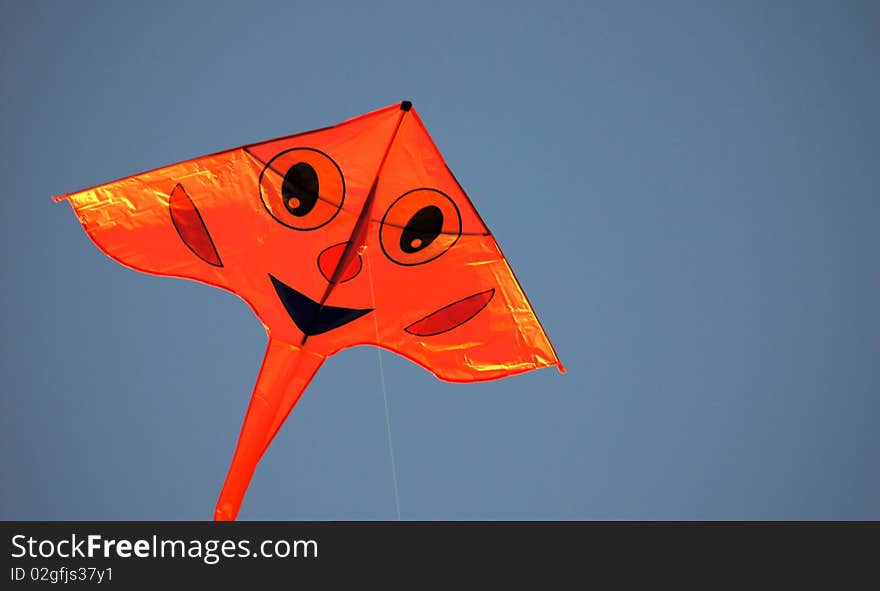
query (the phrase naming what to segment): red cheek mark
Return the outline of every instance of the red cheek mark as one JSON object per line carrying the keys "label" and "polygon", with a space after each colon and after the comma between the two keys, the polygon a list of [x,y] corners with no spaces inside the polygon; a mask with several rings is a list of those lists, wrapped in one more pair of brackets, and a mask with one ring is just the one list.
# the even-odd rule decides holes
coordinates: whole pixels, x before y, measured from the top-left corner
{"label": "red cheek mark", "polygon": [[192,252],[208,264],[219,267],[223,266],[214,244],[198,210],[182,186],[177,184],[171,194],[169,204],[170,213],[173,224],[180,238]]}
{"label": "red cheek mark", "polygon": [[451,330],[473,318],[488,304],[494,295],[495,288],[469,296],[439,309],[422,319],[405,328],[406,332],[419,336],[433,336]]}

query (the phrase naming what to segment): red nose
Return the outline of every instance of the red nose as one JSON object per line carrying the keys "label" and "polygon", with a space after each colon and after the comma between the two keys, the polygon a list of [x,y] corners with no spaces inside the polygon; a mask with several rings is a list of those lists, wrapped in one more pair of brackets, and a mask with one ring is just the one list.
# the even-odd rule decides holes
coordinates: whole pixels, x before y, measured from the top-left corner
{"label": "red nose", "polygon": [[[345,251],[348,242],[344,242],[329,247],[322,251],[318,258],[318,265],[322,274],[328,282],[331,281]],[[360,254],[355,254],[349,261],[345,268],[340,270],[337,282],[340,283],[351,280],[357,276],[362,268],[362,262]]]}

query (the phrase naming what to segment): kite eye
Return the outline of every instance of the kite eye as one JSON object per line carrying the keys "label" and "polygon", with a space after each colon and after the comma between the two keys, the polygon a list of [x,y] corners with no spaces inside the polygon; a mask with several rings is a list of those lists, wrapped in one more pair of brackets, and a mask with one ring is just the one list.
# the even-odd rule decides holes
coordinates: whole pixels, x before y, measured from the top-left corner
{"label": "kite eye", "polygon": [[282,200],[287,210],[296,217],[304,217],[313,210],[317,202],[319,194],[319,184],[317,174],[312,166],[304,162],[292,165],[285,175],[282,186]]}
{"label": "kite eye", "polygon": [[268,212],[281,224],[297,230],[313,230],[323,226],[332,220],[341,209],[345,194],[344,179],[340,168],[327,154],[311,148],[294,148],[277,154],[265,167],[260,176],[260,191],[262,201]]}
{"label": "kite eye", "polygon": [[401,265],[409,266],[422,264],[433,260],[445,253],[459,239],[461,232],[461,218],[457,206],[446,194],[434,189],[417,189],[403,194],[389,208],[383,217],[380,229],[380,241],[383,251],[389,259]]}

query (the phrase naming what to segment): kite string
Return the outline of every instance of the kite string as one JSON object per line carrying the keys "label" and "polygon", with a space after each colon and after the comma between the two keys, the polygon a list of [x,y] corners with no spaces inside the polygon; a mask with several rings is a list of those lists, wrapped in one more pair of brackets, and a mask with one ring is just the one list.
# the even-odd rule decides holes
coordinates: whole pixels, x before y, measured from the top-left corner
{"label": "kite string", "polygon": [[[397,520],[401,521],[401,514],[396,464],[393,443],[386,382],[385,378],[383,361],[381,349],[378,345],[380,339],[378,319],[375,312],[376,308],[375,296],[373,284],[372,263],[367,255],[363,257],[367,259],[367,272],[370,286],[371,302],[374,311],[372,315],[373,316],[376,335],[376,348],[378,359],[379,372],[383,395],[385,417],[394,493]],[[366,246],[363,246],[361,254],[366,255]]]}

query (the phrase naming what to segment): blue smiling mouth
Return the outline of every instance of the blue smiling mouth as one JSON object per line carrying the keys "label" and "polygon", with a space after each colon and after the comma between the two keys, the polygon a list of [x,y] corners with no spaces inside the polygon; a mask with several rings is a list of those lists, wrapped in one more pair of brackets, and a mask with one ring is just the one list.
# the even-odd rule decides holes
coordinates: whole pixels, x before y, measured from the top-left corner
{"label": "blue smiling mouth", "polygon": [[281,302],[292,320],[303,333],[305,337],[318,335],[343,326],[372,311],[372,309],[353,309],[323,305],[311,299],[269,274],[274,288]]}

